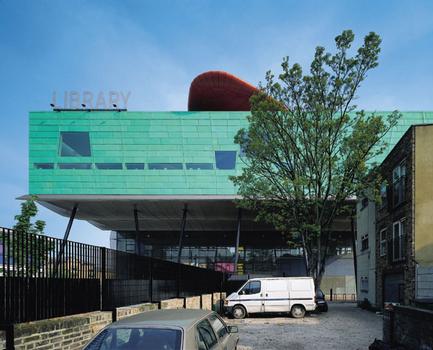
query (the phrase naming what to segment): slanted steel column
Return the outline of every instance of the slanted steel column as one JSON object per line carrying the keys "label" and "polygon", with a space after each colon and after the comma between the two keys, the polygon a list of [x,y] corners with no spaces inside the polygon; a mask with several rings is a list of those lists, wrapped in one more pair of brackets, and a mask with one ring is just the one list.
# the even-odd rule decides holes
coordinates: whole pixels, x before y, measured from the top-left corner
{"label": "slanted steel column", "polygon": [[242,211],[240,207],[238,210],[237,229],[236,243],[235,250],[234,270],[234,274],[237,274],[237,269],[239,253],[240,231],[241,233],[241,221]]}
{"label": "slanted steel column", "polygon": [[54,274],[56,277],[58,270],[59,266],[64,253],[64,251],[72,226],[78,207],[78,204],[76,203],[73,208],[70,217],[64,236],[63,240],[61,244],[60,248],[56,261],[55,269]]}
{"label": "slanted steel column", "polygon": [[183,240],[186,223],[187,213],[187,205],[185,202],[184,206],[182,219],[181,228],[179,239],[178,250],[178,256],[177,263],[181,264],[181,256],[183,245]]}
{"label": "slanted steel column", "polygon": [[134,204],[134,217],[135,227],[136,237],[135,242],[136,246],[138,243],[138,247],[136,247],[136,251],[137,255],[141,256],[141,246],[139,238],[139,228],[138,213],[137,206],[138,205]]}

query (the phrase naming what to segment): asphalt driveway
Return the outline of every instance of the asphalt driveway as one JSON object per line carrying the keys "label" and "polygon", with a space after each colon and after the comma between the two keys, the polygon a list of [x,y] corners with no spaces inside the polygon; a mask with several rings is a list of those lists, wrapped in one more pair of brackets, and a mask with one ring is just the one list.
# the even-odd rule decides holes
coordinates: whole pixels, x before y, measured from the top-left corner
{"label": "asphalt driveway", "polygon": [[248,318],[244,320],[227,320],[229,325],[238,325],[241,349],[262,350],[286,350],[290,349],[299,350],[309,349],[326,350],[344,350],[367,349],[375,338],[382,339],[382,317],[374,313],[357,308],[355,304],[345,303],[329,303],[329,312],[325,313],[308,315],[302,319],[294,319],[287,316],[271,316]]}

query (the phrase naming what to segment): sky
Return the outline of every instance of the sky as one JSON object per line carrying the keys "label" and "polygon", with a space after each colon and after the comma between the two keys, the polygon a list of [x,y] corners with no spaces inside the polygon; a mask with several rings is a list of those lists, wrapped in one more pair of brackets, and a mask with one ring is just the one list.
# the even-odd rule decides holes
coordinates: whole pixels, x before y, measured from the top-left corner
{"label": "sky", "polygon": [[[313,56],[315,47],[320,45],[333,52],[335,36],[345,29],[352,29],[356,36],[355,47],[369,31],[374,31],[382,37],[382,48],[378,67],[371,72],[359,91],[357,105],[366,110],[395,110],[408,111],[433,110],[433,1],[379,1],[340,1],[214,0],[152,1],[134,0],[69,0],[0,0],[0,226],[12,227],[21,202],[15,198],[28,193],[28,112],[49,110],[53,92],[60,96],[66,91],[90,91],[95,94],[116,91],[131,92],[127,110],[154,111],[186,111],[189,85],[196,75],[209,70],[222,70],[227,71],[255,85],[264,79],[267,69],[278,73],[283,56],[289,56],[291,63],[299,62],[306,69]],[[75,220],[69,239],[90,244],[109,246],[109,232],[99,230],[86,222]],[[40,207],[38,218],[47,221],[46,234],[62,238],[68,219]]]}

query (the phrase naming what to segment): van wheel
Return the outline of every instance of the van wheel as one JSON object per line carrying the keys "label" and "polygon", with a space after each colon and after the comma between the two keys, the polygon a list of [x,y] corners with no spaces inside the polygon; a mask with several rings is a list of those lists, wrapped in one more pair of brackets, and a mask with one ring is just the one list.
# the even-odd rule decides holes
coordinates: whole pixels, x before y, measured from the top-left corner
{"label": "van wheel", "polygon": [[297,318],[303,318],[305,315],[305,308],[301,305],[294,305],[291,310],[291,313],[292,317]]}
{"label": "van wheel", "polygon": [[240,305],[237,305],[233,307],[232,314],[235,319],[244,319],[246,316],[246,311],[244,307]]}

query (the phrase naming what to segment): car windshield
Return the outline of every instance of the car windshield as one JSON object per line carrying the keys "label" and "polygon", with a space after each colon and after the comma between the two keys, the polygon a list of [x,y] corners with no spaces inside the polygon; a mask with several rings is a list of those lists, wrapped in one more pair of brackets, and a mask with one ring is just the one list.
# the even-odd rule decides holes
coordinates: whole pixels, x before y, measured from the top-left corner
{"label": "car windshield", "polygon": [[180,350],[182,334],[180,330],[156,328],[109,328],[102,331],[91,343],[87,345],[86,350],[109,350],[114,349],[131,350],[135,349],[152,350]]}

